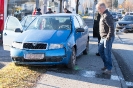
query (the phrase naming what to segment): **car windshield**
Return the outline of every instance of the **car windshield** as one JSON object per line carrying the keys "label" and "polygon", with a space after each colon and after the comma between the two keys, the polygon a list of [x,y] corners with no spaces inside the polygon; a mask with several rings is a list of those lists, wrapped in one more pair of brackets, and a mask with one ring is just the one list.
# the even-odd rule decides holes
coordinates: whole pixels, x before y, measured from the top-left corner
{"label": "car windshield", "polygon": [[39,16],[41,17],[37,17],[30,25],[27,29],[28,30],[71,30],[71,23],[70,16]]}
{"label": "car windshield", "polygon": [[122,18],[122,21],[133,21],[133,16],[126,16]]}
{"label": "car windshield", "polygon": [[112,15],[116,15],[116,13],[112,13]]}
{"label": "car windshield", "polygon": [[21,24],[23,27],[27,27],[36,17],[37,16],[26,16],[22,19]]}
{"label": "car windshield", "polygon": [[116,13],[120,15],[122,14],[120,13]]}

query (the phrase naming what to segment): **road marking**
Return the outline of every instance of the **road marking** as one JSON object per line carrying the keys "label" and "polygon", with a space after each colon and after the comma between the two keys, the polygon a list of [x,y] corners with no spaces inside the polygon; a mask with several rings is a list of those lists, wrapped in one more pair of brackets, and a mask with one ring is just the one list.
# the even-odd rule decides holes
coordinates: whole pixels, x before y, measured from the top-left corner
{"label": "road marking", "polygon": [[127,82],[126,80],[126,85],[129,87],[133,87],[133,82]]}
{"label": "road marking", "polygon": [[119,35],[117,35],[119,40],[122,41],[120,42],[124,44],[124,40],[123,42]]}

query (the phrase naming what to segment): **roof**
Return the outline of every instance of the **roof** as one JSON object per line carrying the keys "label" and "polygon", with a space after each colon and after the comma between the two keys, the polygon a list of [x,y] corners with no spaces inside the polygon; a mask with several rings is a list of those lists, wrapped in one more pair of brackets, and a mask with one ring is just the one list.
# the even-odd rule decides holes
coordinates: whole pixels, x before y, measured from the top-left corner
{"label": "roof", "polygon": [[40,16],[75,16],[79,14],[66,13],[57,13],[55,14],[43,14]]}

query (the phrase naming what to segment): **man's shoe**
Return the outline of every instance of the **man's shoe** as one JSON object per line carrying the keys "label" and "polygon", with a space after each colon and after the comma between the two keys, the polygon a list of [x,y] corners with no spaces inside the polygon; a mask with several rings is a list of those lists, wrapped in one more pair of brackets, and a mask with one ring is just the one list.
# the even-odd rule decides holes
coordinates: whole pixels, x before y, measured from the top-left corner
{"label": "man's shoe", "polygon": [[105,71],[106,69],[106,67],[101,68],[102,71]]}
{"label": "man's shoe", "polygon": [[107,70],[104,70],[103,74],[110,75],[111,75],[111,70],[105,69]]}
{"label": "man's shoe", "polygon": [[100,54],[98,53],[96,53],[96,56],[100,56]]}

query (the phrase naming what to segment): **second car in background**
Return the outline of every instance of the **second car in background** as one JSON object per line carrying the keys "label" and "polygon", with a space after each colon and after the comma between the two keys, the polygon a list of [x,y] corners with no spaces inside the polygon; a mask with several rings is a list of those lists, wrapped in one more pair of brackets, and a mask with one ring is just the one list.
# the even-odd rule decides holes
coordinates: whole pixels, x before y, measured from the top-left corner
{"label": "second car in background", "polygon": [[121,20],[117,22],[116,27],[116,32],[118,32],[122,31],[126,33],[129,32],[133,32],[133,16],[129,15],[125,15],[127,16],[124,16]]}

